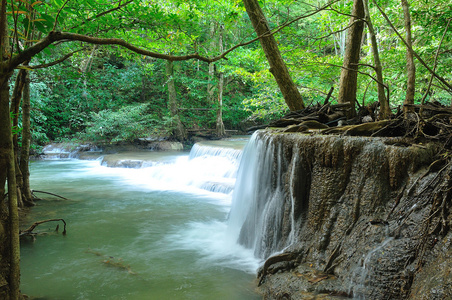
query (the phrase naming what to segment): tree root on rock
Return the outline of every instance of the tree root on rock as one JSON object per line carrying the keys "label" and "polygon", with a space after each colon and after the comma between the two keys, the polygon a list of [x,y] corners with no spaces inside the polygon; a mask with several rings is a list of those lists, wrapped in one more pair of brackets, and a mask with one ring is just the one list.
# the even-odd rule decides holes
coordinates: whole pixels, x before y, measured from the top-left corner
{"label": "tree root on rock", "polygon": [[264,282],[267,275],[270,274],[275,273],[275,272],[280,270],[281,268],[277,270],[273,270],[273,272],[269,270],[271,266],[277,263],[284,262],[290,262],[297,259],[298,255],[298,253],[288,252],[287,253],[283,253],[272,256],[268,258],[258,272],[257,279],[258,277],[259,281],[258,286],[261,286]]}
{"label": "tree root on rock", "polygon": [[[349,104],[332,104],[327,101],[323,104],[311,105],[302,110],[290,112],[281,119],[273,121],[266,125],[256,126],[248,129],[248,133],[258,129],[271,128],[281,128],[281,132],[294,132],[305,133],[310,129],[317,129],[318,133],[323,134],[339,134],[353,136],[390,137],[401,137],[411,141],[404,143],[408,145],[420,143],[427,141],[443,142],[444,149],[452,149],[452,109],[435,102],[422,105],[413,105],[415,112],[406,114],[400,110],[396,115],[391,116],[391,119],[381,120],[376,120],[377,108],[373,103],[367,106],[359,107],[358,116],[352,119],[346,119],[346,114]],[[323,129],[319,129],[319,124],[330,127]],[[310,126],[310,122],[316,125],[312,128]]]}

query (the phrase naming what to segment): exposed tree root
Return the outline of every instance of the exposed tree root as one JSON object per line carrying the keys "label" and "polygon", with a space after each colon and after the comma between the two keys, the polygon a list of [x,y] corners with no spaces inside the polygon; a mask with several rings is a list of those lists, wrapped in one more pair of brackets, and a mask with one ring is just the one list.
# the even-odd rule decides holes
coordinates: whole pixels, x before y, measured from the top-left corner
{"label": "exposed tree root", "polygon": [[420,105],[409,105],[415,109],[413,113],[403,113],[401,110],[390,119],[377,121],[376,117],[378,114],[378,106],[373,103],[367,106],[359,107],[358,116],[352,119],[346,119],[346,113],[348,108],[348,104],[332,104],[327,101],[322,105],[318,104],[310,106],[302,110],[289,113],[282,118],[265,125],[257,126],[249,128],[248,132],[269,127],[276,128],[284,128],[281,132],[305,132],[314,130],[321,134],[339,134],[352,136],[395,137],[399,137],[406,138],[404,143],[410,145],[416,143],[428,141],[442,141],[445,149],[452,149],[452,108],[444,106],[437,102]]}
{"label": "exposed tree root", "polygon": [[[423,229],[418,241],[416,249],[417,267],[419,269],[423,266],[425,253],[435,245],[438,240],[449,232],[451,226],[450,221],[450,216],[452,208],[452,161],[449,161],[446,166],[443,167],[430,182],[429,186],[433,191],[433,195],[428,203],[425,204],[431,204],[430,212],[426,218],[422,221]],[[426,192],[424,188],[421,193]]]}
{"label": "exposed tree root", "polygon": [[298,255],[298,253],[289,252],[287,253],[283,253],[272,256],[267,259],[264,264],[259,271],[257,276],[259,280],[258,286],[262,285],[262,284],[265,280],[266,276],[270,273],[269,270],[270,266],[280,262],[288,262],[292,261],[296,259]]}

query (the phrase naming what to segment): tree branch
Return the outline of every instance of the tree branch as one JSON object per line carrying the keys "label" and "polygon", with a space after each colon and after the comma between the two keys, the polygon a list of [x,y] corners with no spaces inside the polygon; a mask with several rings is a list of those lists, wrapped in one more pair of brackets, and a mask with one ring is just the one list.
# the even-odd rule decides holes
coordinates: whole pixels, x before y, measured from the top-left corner
{"label": "tree branch", "polygon": [[55,31],[58,21],[58,18],[62,10],[70,0],[66,0],[65,2],[60,9],[59,9],[55,18],[55,22],[52,30]]}
{"label": "tree branch", "polygon": [[[437,49],[434,61],[433,71],[434,70],[435,72],[437,64],[437,60],[441,46],[445,36],[450,24],[451,20],[452,19],[449,19],[442,37]],[[434,76],[432,75],[429,81],[429,83],[426,91],[422,99],[421,100],[421,104],[424,104],[426,97],[427,97],[431,87]]]}
{"label": "tree branch", "polygon": [[58,64],[61,63],[75,54],[76,53],[84,50],[87,48],[83,48],[78,50],[77,50],[70,53],[66,55],[59,59],[49,63],[37,65],[30,66],[26,65],[20,65],[16,68],[23,69],[33,70],[47,68]]}
{"label": "tree branch", "polygon": [[122,8],[133,2],[133,0],[130,0],[126,2],[122,4],[121,5],[120,1],[118,6],[98,14],[97,15],[87,19],[80,23],[75,26],[72,27],[68,30],[71,30],[83,25],[87,23],[105,15],[109,13],[113,12]]}
{"label": "tree branch", "polygon": [[224,52],[214,57],[209,58],[198,54],[199,53],[178,56],[160,53],[144,49],[133,45],[123,39],[113,38],[100,38],[68,32],[51,31],[45,38],[11,58],[9,62],[0,63],[10,71],[14,70],[18,66],[24,62],[31,59],[35,55],[39,53],[54,42],[64,42],[77,41],[100,45],[118,45],[130,50],[138,54],[164,60],[173,61],[181,61],[195,59],[209,63],[218,61],[222,59],[227,59],[226,56],[231,52],[240,47],[246,46],[259,40],[260,38],[275,34],[291,24],[299,20],[313,15],[333,4],[340,0],[334,0],[315,11],[305,15],[303,15],[283,24],[263,35],[257,37],[249,41],[238,44],[230,48]]}
{"label": "tree branch", "polygon": [[65,224],[64,225],[63,235],[66,235],[66,225],[67,225],[64,219],[47,219],[49,220],[38,221],[32,224],[30,227],[23,231],[20,231],[19,235],[21,236],[24,235],[28,235],[32,234],[32,232],[38,225],[49,222],[57,221],[61,221]]}
{"label": "tree branch", "polygon": [[274,34],[280,31],[284,28],[292,24],[293,23],[305,18],[307,18],[320,12],[321,11],[326,10],[327,8],[335,3],[341,1],[339,0],[334,0],[317,9],[307,14],[305,14],[294,19],[290,21],[282,23],[282,24],[271,30],[268,34],[269,35]]}
{"label": "tree branch", "polygon": [[[378,84],[379,84],[385,88],[387,92],[387,99],[389,99],[390,92],[388,86],[382,82],[381,83],[378,79],[371,75],[367,73],[357,70],[351,69],[346,67],[328,63],[321,63],[323,64],[331,66],[349,70],[354,71],[360,74],[365,75],[369,77],[373,80]],[[373,68],[374,68],[373,66],[365,64],[358,64],[358,66],[360,65],[367,66]]]}
{"label": "tree branch", "polygon": [[442,77],[438,75],[435,71],[431,69],[406,41],[397,30],[393,24],[389,19],[388,17],[378,4],[377,4],[375,0],[373,0],[373,1],[377,8],[383,16],[391,28],[392,28],[399,38],[405,45],[413,54],[424,67],[435,77],[448,88],[452,91],[452,86]]}

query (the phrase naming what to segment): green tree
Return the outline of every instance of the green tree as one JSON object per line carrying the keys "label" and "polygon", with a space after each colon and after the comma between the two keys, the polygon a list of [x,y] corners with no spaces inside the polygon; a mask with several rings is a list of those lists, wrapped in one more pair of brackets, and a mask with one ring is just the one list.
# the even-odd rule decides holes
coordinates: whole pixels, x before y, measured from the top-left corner
{"label": "green tree", "polygon": [[[19,245],[18,202],[16,176],[17,172],[14,158],[13,135],[9,105],[9,80],[16,68],[24,68],[24,65],[37,55],[55,43],[66,43],[72,41],[76,41],[99,45],[117,45],[143,55],[170,61],[177,61],[193,59],[197,59],[207,62],[218,60],[221,56],[211,59],[198,54],[178,55],[170,55],[137,47],[122,39],[94,36],[71,32],[61,32],[58,23],[68,17],[69,12],[79,17],[84,13],[84,7],[93,6],[90,1],[84,2],[78,2],[79,9],[74,10],[66,6],[67,2],[56,1],[48,4],[39,1],[35,2],[22,1],[17,3],[11,9],[6,0],[2,0],[0,8],[0,51],[2,58],[0,65],[0,202],[1,217],[0,223],[0,239],[2,243],[0,247],[0,252],[2,259],[2,263],[0,267],[0,279],[3,284],[0,288],[0,294],[3,299],[18,299],[20,274],[19,261]],[[28,28],[31,23],[35,24],[36,28],[41,32],[42,36],[37,42],[32,42],[24,49],[19,41],[24,38],[20,35],[20,25]],[[120,15],[110,18],[112,14],[97,13],[82,24],[89,28],[90,21],[109,15],[108,22],[101,25],[116,25],[120,28]],[[32,14],[26,13],[30,3],[36,11],[36,19],[31,18]],[[101,3],[96,3],[97,7],[106,7]],[[118,5],[109,11],[116,12]],[[7,182],[8,192],[6,195],[5,186]],[[10,29],[13,35],[8,34]]]}
{"label": "green tree", "polygon": [[247,12],[252,24],[261,44],[270,66],[270,71],[273,75],[279,87],[290,110],[298,110],[304,108],[304,102],[299,92],[290,75],[286,65],[283,60],[273,34],[271,32],[264,14],[257,0],[243,0]]}

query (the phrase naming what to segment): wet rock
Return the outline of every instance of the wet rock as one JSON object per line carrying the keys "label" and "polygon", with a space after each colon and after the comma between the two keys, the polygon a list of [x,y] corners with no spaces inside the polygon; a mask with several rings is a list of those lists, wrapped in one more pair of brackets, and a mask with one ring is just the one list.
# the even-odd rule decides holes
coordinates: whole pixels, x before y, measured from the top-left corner
{"label": "wet rock", "polygon": [[429,300],[444,299],[452,299],[452,233],[449,233],[446,237],[440,240],[438,238],[434,238],[431,242],[434,246],[430,253],[427,254],[426,258],[427,260],[424,266],[416,276],[412,286],[412,290],[410,296],[411,299]]}
{"label": "wet rock", "polygon": [[143,161],[141,160],[123,159],[119,160],[115,159],[110,159],[107,155],[102,161],[102,165],[109,167],[118,168],[141,168],[143,164]]}
{"label": "wet rock", "polygon": [[[450,276],[452,257],[450,243],[442,240],[435,242],[434,235],[447,234],[450,227],[450,211],[452,207],[448,192],[452,187],[452,167],[449,163],[440,169],[429,168],[439,148],[437,144],[417,145],[412,141],[404,147],[398,147],[384,138],[325,136],[309,136],[296,133],[273,134],[267,131],[258,133],[262,151],[270,151],[265,156],[269,174],[265,175],[264,169],[259,171],[260,176],[266,177],[266,189],[260,188],[254,202],[250,204],[249,215],[242,228],[240,240],[246,245],[255,245],[255,254],[265,259],[273,253],[282,251],[300,254],[293,266],[274,265],[274,270],[269,271],[259,290],[268,299],[277,299],[283,295],[292,299],[308,299],[320,295],[334,299],[341,297],[352,297],[366,299],[449,299],[452,289]],[[309,278],[306,274],[313,271],[329,275],[321,280]]]}
{"label": "wet rock", "polygon": [[162,141],[154,143],[149,147],[153,150],[164,151],[182,151],[183,149],[183,144],[179,142],[165,141]]}

